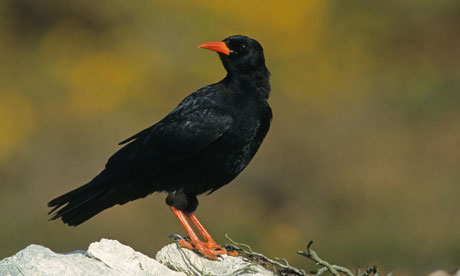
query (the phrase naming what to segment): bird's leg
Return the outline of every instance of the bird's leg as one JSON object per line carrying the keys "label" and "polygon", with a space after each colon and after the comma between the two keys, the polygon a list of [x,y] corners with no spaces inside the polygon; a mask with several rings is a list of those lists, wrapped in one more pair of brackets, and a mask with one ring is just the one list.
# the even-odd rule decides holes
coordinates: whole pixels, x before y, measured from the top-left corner
{"label": "bird's leg", "polygon": [[[199,238],[198,237],[189,224],[184,215],[181,211],[171,206],[171,209],[178,219],[186,231],[190,239],[193,241],[199,240]],[[189,242],[184,239],[179,239],[178,242],[181,247],[187,248],[191,250],[195,249],[193,245]]]}
{"label": "bird's leg", "polygon": [[204,227],[193,213],[186,213],[186,215],[204,239],[206,243],[205,244],[208,249],[212,249],[216,251],[217,252],[222,252],[219,254],[226,254],[226,250],[222,247],[218,245],[206,230]]}
{"label": "bird's leg", "polygon": [[217,244],[211,236],[193,213],[187,213],[185,214],[196,228],[202,237],[205,239],[206,243],[206,247],[209,249],[213,249],[216,251],[220,251],[223,252],[219,254],[227,254],[233,256],[238,256],[238,253],[235,251],[229,251]]}
{"label": "bird's leg", "polygon": [[[179,220],[188,234],[191,241],[189,242],[185,240],[178,240],[178,244],[182,247],[187,248],[191,250],[197,250],[204,256],[208,258],[213,260],[217,260],[218,255],[226,254],[226,250],[215,243],[215,242],[206,231],[200,223],[200,227],[197,226],[191,218],[192,223],[196,226],[200,234],[205,238],[207,242],[203,242],[200,240],[195,232],[188,222],[183,212],[171,206],[170,208]],[[209,237],[211,242],[211,243],[207,241]],[[204,233],[206,233],[207,237],[205,237]]]}

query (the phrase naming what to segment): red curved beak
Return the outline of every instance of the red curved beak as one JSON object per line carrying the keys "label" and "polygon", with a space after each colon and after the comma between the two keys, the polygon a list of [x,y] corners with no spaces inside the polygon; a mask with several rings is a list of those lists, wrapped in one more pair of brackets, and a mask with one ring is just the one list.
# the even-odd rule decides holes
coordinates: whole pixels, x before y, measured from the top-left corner
{"label": "red curved beak", "polygon": [[230,54],[230,50],[224,42],[210,42],[199,45],[198,47],[222,53],[226,55],[228,55]]}

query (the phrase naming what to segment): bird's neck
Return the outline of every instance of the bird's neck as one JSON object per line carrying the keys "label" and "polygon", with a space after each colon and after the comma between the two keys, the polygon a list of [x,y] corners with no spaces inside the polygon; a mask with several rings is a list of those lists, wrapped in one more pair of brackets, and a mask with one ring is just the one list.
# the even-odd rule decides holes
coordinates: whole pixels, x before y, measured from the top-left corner
{"label": "bird's neck", "polygon": [[271,88],[270,83],[270,73],[265,66],[258,70],[251,71],[242,73],[241,72],[235,73],[229,72],[223,82],[233,90],[239,92],[247,94],[248,93],[256,93],[258,94],[253,96],[261,96],[266,99],[269,97],[270,92]]}

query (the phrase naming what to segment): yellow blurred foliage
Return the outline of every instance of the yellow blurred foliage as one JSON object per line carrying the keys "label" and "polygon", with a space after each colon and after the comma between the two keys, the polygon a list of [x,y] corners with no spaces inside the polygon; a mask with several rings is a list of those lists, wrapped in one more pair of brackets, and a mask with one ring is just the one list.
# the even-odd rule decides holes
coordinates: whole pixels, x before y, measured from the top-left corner
{"label": "yellow blurred foliage", "polygon": [[279,1],[271,0],[262,2],[237,0],[239,1],[194,1],[192,5],[196,8],[205,10],[217,17],[227,18],[230,14],[232,18],[239,18],[235,26],[231,29],[239,29],[249,35],[251,35],[251,30],[261,30],[261,41],[271,40],[271,47],[278,49],[275,54],[283,56],[308,52],[315,48],[324,31],[324,24],[328,17],[327,9],[329,5],[327,1],[314,0],[310,1],[284,1],[281,6]]}
{"label": "yellow blurred foliage", "polygon": [[112,110],[122,103],[129,96],[129,92],[133,85],[139,74],[136,69],[135,65],[121,59],[113,53],[107,52],[96,52],[89,54],[77,63],[72,69],[68,77],[71,88],[71,96],[72,108],[76,111],[88,115],[96,113],[106,113]]}
{"label": "yellow blurred foliage", "polygon": [[67,104],[71,111],[79,114],[83,117],[110,112],[125,100],[135,83],[139,80],[140,72],[134,61],[122,57],[113,50],[101,49],[94,45],[98,39],[95,35],[71,24],[64,23],[48,34],[41,43],[41,53],[46,59],[46,65],[54,77],[60,82],[65,83],[67,91],[61,91],[68,93]]}
{"label": "yellow blurred foliage", "polygon": [[7,92],[2,92],[0,102],[0,124],[1,128],[0,135],[0,163],[16,150],[20,148],[23,149],[34,130],[36,125],[36,116],[32,101],[17,91],[9,91]]}

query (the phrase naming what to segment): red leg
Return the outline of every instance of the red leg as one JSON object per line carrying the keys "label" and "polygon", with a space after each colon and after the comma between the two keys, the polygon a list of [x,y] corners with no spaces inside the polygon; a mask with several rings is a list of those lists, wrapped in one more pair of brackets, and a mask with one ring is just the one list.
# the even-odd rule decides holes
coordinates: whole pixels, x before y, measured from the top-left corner
{"label": "red leg", "polygon": [[199,221],[193,213],[189,213],[185,215],[190,219],[192,223],[196,228],[200,234],[204,239],[206,243],[206,247],[210,249],[213,249],[217,251],[221,251],[222,253],[220,254],[226,254],[226,250],[217,244],[214,240]]}
{"label": "red leg", "polygon": [[[200,239],[198,237],[189,224],[184,215],[181,211],[173,207],[170,207],[173,212],[176,216],[186,231],[192,242],[196,241]],[[181,247],[189,248],[187,249],[193,250],[195,249],[193,245],[187,241],[183,239],[177,241]]]}
{"label": "red leg", "polygon": [[204,228],[198,221],[193,214],[187,214],[187,215],[198,230],[201,235],[205,238],[206,242],[200,241],[197,235],[186,219],[184,213],[174,207],[170,207],[173,212],[179,220],[183,226],[190,238],[191,242],[188,242],[184,240],[179,240],[178,242],[180,246],[193,250],[194,249],[198,250],[201,254],[213,260],[217,260],[218,255],[226,254],[226,250],[223,248],[217,245]]}

